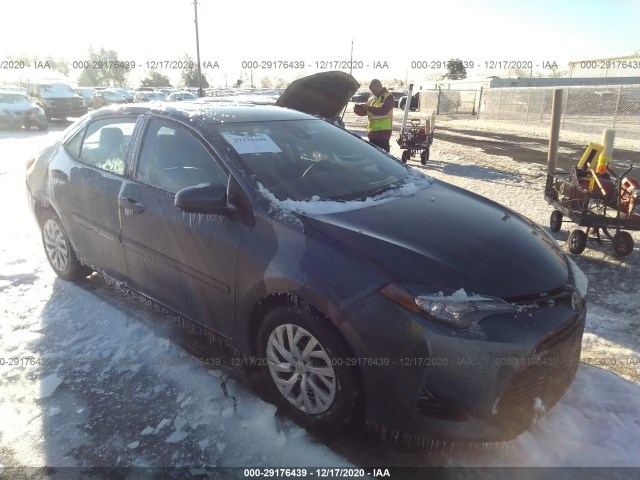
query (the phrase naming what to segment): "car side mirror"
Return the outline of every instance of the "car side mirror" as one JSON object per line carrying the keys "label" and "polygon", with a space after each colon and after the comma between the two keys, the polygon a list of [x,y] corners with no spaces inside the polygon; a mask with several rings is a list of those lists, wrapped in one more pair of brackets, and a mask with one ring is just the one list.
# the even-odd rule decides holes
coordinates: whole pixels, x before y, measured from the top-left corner
{"label": "car side mirror", "polygon": [[175,206],[186,212],[193,213],[218,214],[225,214],[229,209],[227,202],[227,189],[226,185],[218,184],[203,184],[184,188],[176,193],[174,202]]}

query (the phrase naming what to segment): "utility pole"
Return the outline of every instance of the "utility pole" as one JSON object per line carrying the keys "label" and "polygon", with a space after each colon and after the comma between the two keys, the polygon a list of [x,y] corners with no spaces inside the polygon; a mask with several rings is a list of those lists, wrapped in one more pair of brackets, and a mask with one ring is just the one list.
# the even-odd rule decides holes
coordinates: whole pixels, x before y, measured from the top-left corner
{"label": "utility pole", "polygon": [[351,43],[351,47],[350,64],[350,69],[349,73],[350,75],[352,74],[353,54],[353,39],[352,37]]}
{"label": "utility pole", "polygon": [[197,61],[198,79],[197,77],[198,83],[198,97],[204,97],[203,92],[201,78],[202,77],[201,72],[201,67],[200,54],[199,43],[198,20],[197,7],[198,3],[197,0],[193,1],[195,17],[194,24],[195,22],[196,43]]}

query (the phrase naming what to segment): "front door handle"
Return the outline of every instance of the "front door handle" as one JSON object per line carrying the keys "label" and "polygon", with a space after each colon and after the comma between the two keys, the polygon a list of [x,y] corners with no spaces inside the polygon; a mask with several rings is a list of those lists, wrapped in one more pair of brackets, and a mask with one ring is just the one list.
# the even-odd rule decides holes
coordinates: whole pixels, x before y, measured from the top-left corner
{"label": "front door handle", "polygon": [[125,214],[128,214],[129,211],[132,214],[138,214],[142,213],[145,209],[144,205],[131,198],[119,198],[118,203],[121,208],[125,209]]}

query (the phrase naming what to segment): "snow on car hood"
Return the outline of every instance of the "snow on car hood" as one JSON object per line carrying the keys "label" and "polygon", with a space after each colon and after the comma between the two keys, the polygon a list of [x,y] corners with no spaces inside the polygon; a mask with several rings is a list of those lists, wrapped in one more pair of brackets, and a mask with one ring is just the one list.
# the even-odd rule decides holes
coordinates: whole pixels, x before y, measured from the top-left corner
{"label": "snow on car hood", "polygon": [[455,290],[463,288],[468,292],[502,298],[512,298],[539,294],[559,288],[569,281],[569,271],[564,256],[557,246],[537,224],[494,202],[462,189],[435,180],[432,186],[415,194],[378,203],[371,207],[331,214],[306,212],[300,216],[307,225],[380,264],[403,280]]}
{"label": "snow on car hood", "polygon": [[330,214],[357,210],[382,204],[395,199],[415,194],[420,191],[432,185],[434,179],[416,170],[412,169],[405,178],[402,184],[385,192],[378,195],[360,200],[344,201],[323,200],[316,196],[307,201],[299,201],[290,199],[284,200],[277,199],[269,190],[259,183],[258,186],[260,191],[276,208],[297,213],[313,215],[318,214]]}
{"label": "snow on car hood", "polygon": [[337,71],[330,71],[315,74],[296,80],[290,84],[277,100],[276,105],[329,119],[339,114],[360,86],[359,82],[351,75],[345,72]]}

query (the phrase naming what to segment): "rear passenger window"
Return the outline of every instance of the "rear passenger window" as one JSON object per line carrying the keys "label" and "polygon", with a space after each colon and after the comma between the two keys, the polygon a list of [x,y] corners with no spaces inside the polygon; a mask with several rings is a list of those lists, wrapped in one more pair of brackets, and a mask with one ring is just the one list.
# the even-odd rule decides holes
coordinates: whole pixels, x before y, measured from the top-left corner
{"label": "rear passenger window", "polygon": [[113,118],[94,121],[69,140],[65,146],[68,152],[77,159],[84,163],[122,176],[125,171],[127,154],[137,118],[123,118]]}

